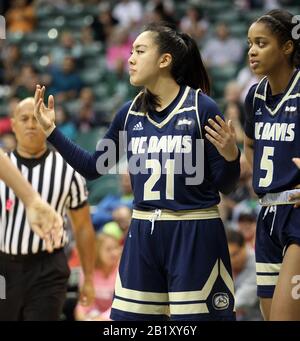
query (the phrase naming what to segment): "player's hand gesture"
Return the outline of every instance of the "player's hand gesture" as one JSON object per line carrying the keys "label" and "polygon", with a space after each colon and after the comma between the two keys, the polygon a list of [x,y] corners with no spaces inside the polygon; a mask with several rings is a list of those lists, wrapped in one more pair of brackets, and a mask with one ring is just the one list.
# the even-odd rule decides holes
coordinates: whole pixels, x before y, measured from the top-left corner
{"label": "player's hand gesture", "polygon": [[47,136],[49,136],[54,129],[55,127],[55,119],[54,102],[54,98],[51,94],[48,99],[48,108],[44,103],[45,86],[44,88],[37,84],[34,99],[35,104],[34,105],[34,115],[37,120],[41,126]]}
{"label": "player's hand gesture", "polygon": [[29,203],[26,208],[26,213],[30,226],[34,232],[38,234],[40,238],[45,239],[46,248],[48,252],[52,252],[56,248],[60,247],[63,231],[63,222],[61,216],[55,212],[55,211],[49,204],[45,202],[37,195],[36,198]]}
{"label": "player's hand gesture", "polygon": [[238,155],[238,148],[236,144],[236,134],[231,120],[226,122],[218,115],[216,115],[215,120],[211,119],[207,120],[211,127],[205,126],[206,133],[206,137],[216,148],[221,155],[228,161],[233,161],[237,159]]}

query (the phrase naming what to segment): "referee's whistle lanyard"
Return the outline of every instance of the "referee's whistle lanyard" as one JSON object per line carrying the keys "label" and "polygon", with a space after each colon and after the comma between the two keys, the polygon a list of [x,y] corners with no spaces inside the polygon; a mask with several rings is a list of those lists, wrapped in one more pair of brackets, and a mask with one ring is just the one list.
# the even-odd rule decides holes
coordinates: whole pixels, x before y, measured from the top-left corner
{"label": "referee's whistle lanyard", "polygon": [[151,223],[151,230],[150,234],[152,235],[154,230],[155,221],[160,218],[161,214],[161,209],[156,209],[153,214],[153,216],[149,220]]}

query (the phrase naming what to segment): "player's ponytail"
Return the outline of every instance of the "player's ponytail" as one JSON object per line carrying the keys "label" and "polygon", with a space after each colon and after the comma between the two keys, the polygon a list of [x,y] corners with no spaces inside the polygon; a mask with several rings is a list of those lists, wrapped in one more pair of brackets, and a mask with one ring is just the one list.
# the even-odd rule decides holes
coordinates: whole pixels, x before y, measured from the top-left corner
{"label": "player's ponytail", "polygon": [[[194,89],[200,88],[202,91],[209,95],[210,93],[210,86],[208,74],[205,68],[196,42],[187,34],[177,32],[175,28],[167,24],[159,23],[161,24],[149,24],[143,31],[150,31],[155,33],[154,40],[158,48],[160,54],[169,53],[172,55],[172,62],[170,72],[177,84],[182,85],[187,85]],[[146,112],[155,110],[155,108],[159,106],[159,98],[146,89],[144,89],[139,99],[141,110]]]}
{"label": "player's ponytail", "polygon": [[299,28],[297,31],[297,26],[299,26],[299,23],[294,21],[293,18],[294,16],[289,11],[282,9],[276,9],[270,11],[256,20],[257,23],[262,23],[266,24],[269,28],[271,32],[277,36],[280,43],[283,44],[290,40],[294,43],[294,49],[290,59],[291,60],[291,64],[297,67],[300,67],[300,45]]}
{"label": "player's ponytail", "polygon": [[182,63],[182,67],[173,68],[173,75],[178,84],[187,85],[194,89],[200,88],[203,92],[209,95],[210,93],[210,85],[209,78],[200,54],[197,44],[194,39],[187,34],[183,33],[177,33],[182,39],[186,47],[186,52]]}

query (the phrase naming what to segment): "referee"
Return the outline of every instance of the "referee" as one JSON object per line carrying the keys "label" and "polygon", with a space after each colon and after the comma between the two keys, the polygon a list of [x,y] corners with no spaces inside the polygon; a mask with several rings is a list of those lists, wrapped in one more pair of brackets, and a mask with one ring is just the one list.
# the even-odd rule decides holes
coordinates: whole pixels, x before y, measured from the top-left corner
{"label": "referee", "polygon": [[60,236],[63,222],[61,216],[59,216],[51,206],[40,198],[40,196],[24,178],[19,171],[11,162],[0,148],[0,179],[7,184],[15,193],[25,206],[27,218],[31,228],[42,238],[45,240],[47,251],[52,252],[53,248],[56,244],[60,245]]}
{"label": "referee", "polygon": [[[67,241],[65,230],[60,245],[52,254],[46,251],[45,242],[30,229],[23,203],[16,197],[14,193],[4,182],[0,181],[0,275],[4,277],[6,282],[6,299],[0,301],[0,320],[58,320],[64,303],[68,280],[70,273],[63,248]],[[9,157],[36,191],[64,218],[69,213],[82,264],[85,279],[80,298],[82,304],[89,305],[95,296],[92,281],[95,254],[94,243],[95,239],[87,201],[87,195],[84,179],[66,163],[58,153],[47,148],[45,135],[33,115],[34,103],[34,98],[27,98],[19,103],[12,119],[12,125],[17,141],[17,149],[13,152],[9,153]]]}

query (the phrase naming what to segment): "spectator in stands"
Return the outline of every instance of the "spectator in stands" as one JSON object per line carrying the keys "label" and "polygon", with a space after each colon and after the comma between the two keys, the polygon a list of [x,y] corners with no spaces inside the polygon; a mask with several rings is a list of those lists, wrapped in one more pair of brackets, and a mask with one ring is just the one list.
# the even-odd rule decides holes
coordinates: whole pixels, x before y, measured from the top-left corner
{"label": "spectator in stands", "polygon": [[40,80],[37,71],[34,67],[33,65],[27,64],[21,67],[20,73],[16,80],[14,84],[16,86],[15,91],[15,97],[19,98],[20,99],[24,99],[31,96],[34,93],[36,85]]}
{"label": "spectator in stands", "polygon": [[14,33],[26,33],[31,32],[34,30],[36,19],[35,14],[35,10],[33,5],[29,4],[27,0],[12,0],[10,7],[6,13],[6,17],[7,27],[8,31]]}
{"label": "spectator in stands", "polygon": [[[135,97],[137,94],[137,89],[129,84],[129,77],[127,69],[124,64],[124,60],[118,59],[115,64],[115,70],[110,71],[105,73],[103,81],[106,85],[107,95],[106,103],[106,107],[108,112],[116,112],[120,105],[125,102],[129,99]],[[113,116],[108,117],[110,123]]]}
{"label": "spectator in stands", "polygon": [[174,0],[148,0],[145,5],[145,16],[147,17],[148,14],[154,11],[155,7],[160,4],[163,4],[164,9],[166,13],[170,16],[175,16],[175,7]]}
{"label": "spectator in stands", "polygon": [[94,32],[90,26],[84,26],[86,27],[82,27],[81,32],[79,43],[75,48],[75,53],[81,60],[85,55],[86,51],[92,51],[90,50],[96,51],[100,51],[101,47],[101,46],[100,42],[95,41],[94,34]]}
{"label": "spectator in stands", "polygon": [[78,103],[79,111],[74,120],[74,123],[77,131],[85,133],[96,127],[102,126],[104,122],[104,114],[96,109],[94,95],[92,89],[88,87],[85,87],[81,89]]}
{"label": "spectator in stands", "polygon": [[112,216],[114,220],[105,224],[101,230],[101,232],[112,235],[119,241],[120,245],[124,245],[124,243],[128,233],[131,221],[132,212],[131,209],[126,206],[121,206],[117,208],[112,212]]}
{"label": "spectator in stands", "polygon": [[239,102],[244,103],[245,98],[251,86],[259,82],[259,77],[253,73],[249,67],[248,56],[247,57],[246,63],[244,67],[240,69],[236,78],[236,81],[240,89],[240,95]]}
{"label": "spectator in stands", "polygon": [[122,65],[127,68],[127,62],[130,56],[131,51],[132,47],[132,42],[129,37],[128,31],[122,27],[118,26],[114,30],[109,40],[106,53],[106,64],[108,69],[113,71],[116,70],[116,66],[119,61],[123,61]]}
{"label": "spectator in stands", "polygon": [[95,211],[92,217],[92,221],[94,226],[96,230],[100,230],[104,224],[113,220],[114,220],[113,215],[113,211],[117,208],[121,206],[125,206],[131,209],[132,208],[133,196],[131,185],[130,178],[128,173],[120,175],[121,195],[115,195],[109,194],[104,198],[101,201],[97,206]]}
{"label": "spectator in stands", "polygon": [[167,12],[164,6],[163,2],[159,2],[154,8],[152,12],[148,16],[150,22],[154,22],[157,23],[162,22],[166,22],[176,26],[177,23],[176,22],[175,18]]}
{"label": "spectator in stands", "polygon": [[240,63],[241,59],[243,55],[243,47],[241,43],[236,39],[230,36],[228,25],[224,23],[219,23],[216,28],[216,35],[207,42],[203,48],[203,58],[205,62],[208,67],[225,67],[233,64]]}
{"label": "spectator in stands", "polygon": [[10,118],[8,117],[0,117],[0,137],[3,134],[11,132],[11,125]]}
{"label": "spectator in stands", "polygon": [[93,280],[95,291],[95,298],[94,303],[90,306],[86,307],[78,303],[75,310],[75,316],[76,320],[87,321],[94,321],[109,320],[110,309],[112,304],[115,282],[117,274],[118,266],[121,254],[121,247],[118,240],[114,236],[104,233],[99,233],[96,239],[96,259]]}
{"label": "spectator in stands", "polygon": [[256,292],[256,267],[254,251],[248,249],[242,234],[240,232],[229,230],[227,234],[228,245],[232,268],[235,290],[235,304],[237,320],[262,320],[262,318],[259,307],[259,301]]}
{"label": "spectator in stands", "polygon": [[261,207],[259,205],[257,196],[253,190],[252,183],[252,171],[250,166],[245,157],[244,152],[241,156],[241,175],[239,183],[237,187],[236,193],[239,193],[243,195],[235,196],[235,205],[233,205],[232,214],[232,222],[235,227],[237,227],[238,220],[241,214],[245,213],[249,215],[257,217]]}
{"label": "spectator in stands", "polygon": [[240,92],[241,90],[239,85],[235,80],[231,80],[226,84],[224,92],[224,99],[225,103],[234,102],[240,102]]}
{"label": "spectator in stands", "polygon": [[60,37],[60,41],[58,45],[53,47],[51,50],[49,57],[50,57],[50,64],[52,64],[56,66],[62,66],[64,61],[66,57],[73,57],[76,61],[80,56],[80,54],[79,47],[70,31],[63,31]]}
{"label": "spectator in stands", "polygon": [[76,117],[74,122],[75,122],[76,129],[78,132],[85,133],[89,132],[93,128],[102,126],[102,123],[101,116],[99,117],[91,104],[82,104],[79,113],[78,117]]}
{"label": "spectator in stands", "polygon": [[250,208],[249,209],[241,212],[238,217],[237,228],[237,229],[243,236],[248,247],[254,249],[255,245],[256,225],[257,215],[254,209]]}
{"label": "spectator in stands", "polygon": [[124,205],[124,206],[117,207],[112,213],[113,220],[117,223],[122,232],[123,236],[122,240],[120,241],[123,243],[126,237],[130,226],[132,213],[131,209],[127,206]]}
{"label": "spectator in stands", "polygon": [[56,109],[57,111],[56,122],[59,130],[65,135],[72,140],[75,140],[77,134],[77,130],[72,118],[70,116],[67,110],[61,105],[58,105]]}
{"label": "spectator in stands", "polygon": [[8,152],[10,152],[16,148],[16,141],[15,137],[13,133],[6,133],[4,134],[0,134],[0,147],[3,151]]}
{"label": "spectator in stands", "polygon": [[95,39],[105,43],[108,41],[116,25],[118,25],[119,21],[113,16],[110,6],[108,4],[104,6],[102,6],[99,10],[99,14],[95,17],[91,27],[93,30]]}
{"label": "spectator in stands", "polygon": [[184,32],[190,35],[199,43],[202,38],[204,38],[205,35],[209,26],[208,21],[203,18],[200,11],[198,7],[192,5],[187,7],[185,15],[181,18],[180,23],[180,29]]}
{"label": "spectator in stands", "polygon": [[82,82],[78,72],[76,69],[76,63],[73,57],[68,56],[64,58],[62,68],[55,67],[54,65],[50,66],[49,73],[51,77],[51,82],[49,90],[50,91],[55,94],[57,94],[56,98],[59,103],[66,100],[73,99],[77,96],[79,92],[82,87]]}
{"label": "spectator in stands", "polygon": [[119,23],[123,28],[132,29],[133,29],[142,21],[143,17],[143,8],[142,4],[138,1],[134,0],[119,0],[113,8],[112,12],[113,16],[117,19]]}
{"label": "spectator in stands", "polygon": [[0,52],[2,68],[3,68],[2,75],[2,80],[3,84],[8,84],[10,85],[14,83],[20,72],[20,71],[22,64],[22,57],[20,49],[18,45],[12,44],[8,44],[7,46],[3,47],[3,48]]}
{"label": "spectator in stands", "polygon": [[92,89],[89,87],[85,87],[81,89],[79,96],[79,100],[81,105],[93,105],[95,100],[95,98]]}

